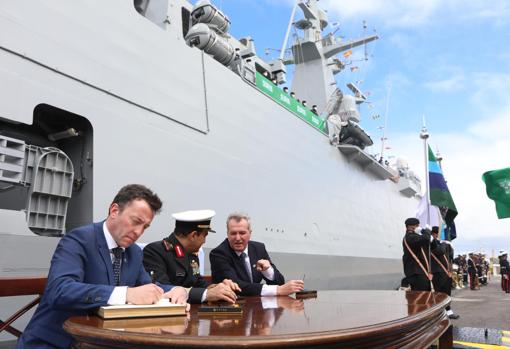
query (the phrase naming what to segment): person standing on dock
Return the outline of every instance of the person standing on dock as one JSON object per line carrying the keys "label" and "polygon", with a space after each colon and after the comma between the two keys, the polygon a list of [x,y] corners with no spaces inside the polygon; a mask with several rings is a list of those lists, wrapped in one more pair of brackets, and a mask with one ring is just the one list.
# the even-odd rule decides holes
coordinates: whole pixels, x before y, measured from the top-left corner
{"label": "person standing on dock", "polygon": [[[445,293],[449,296],[451,296],[452,282],[452,271],[453,249],[449,241],[439,241],[438,237],[439,231],[439,227],[435,226],[431,229],[431,234],[435,242],[435,248],[431,250],[431,270],[433,274],[433,280],[434,290],[437,292],[441,292]],[[454,314],[449,305],[446,308],[447,315],[451,319],[458,319],[460,315]]]}
{"label": "person standing on dock", "polygon": [[503,251],[502,250],[500,257],[500,272],[502,280],[502,290],[507,293],[510,293],[510,265],[507,258],[508,257],[507,252]]}
{"label": "person standing on dock", "polygon": [[470,254],[469,252],[469,258],[467,263],[468,265],[468,271],[470,288],[471,290],[475,290],[479,289],[476,265],[476,259],[475,255],[472,251]]}
{"label": "person standing on dock", "polygon": [[403,242],[403,264],[406,280],[413,291],[431,291],[432,274],[430,268],[430,255],[431,239],[430,230],[426,229],[420,230],[420,221],[416,218],[407,218],[405,222],[406,232]]}

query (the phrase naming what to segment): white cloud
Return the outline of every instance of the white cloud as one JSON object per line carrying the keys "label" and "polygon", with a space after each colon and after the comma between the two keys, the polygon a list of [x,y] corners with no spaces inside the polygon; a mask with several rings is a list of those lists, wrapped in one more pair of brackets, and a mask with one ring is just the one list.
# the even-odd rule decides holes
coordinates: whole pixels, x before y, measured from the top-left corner
{"label": "white cloud", "polygon": [[488,2],[484,0],[471,0],[467,2],[464,0],[415,0],[411,1],[399,0],[390,1],[378,0],[355,1],[355,0],[342,1],[334,0],[324,0],[320,3],[322,7],[328,9],[330,14],[338,16],[343,19],[349,19],[353,18],[357,20],[361,18],[369,19],[367,18],[379,19],[388,26],[393,27],[415,27],[426,24],[438,20],[459,20],[463,21],[472,20],[478,18],[495,20],[499,23],[507,22],[510,11],[510,2],[503,0],[495,0]]}
{"label": "white cloud", "polygon": [[424,86],[434,92],[446,92],[444,93],[454,92],[458,91],[464,88],[465,84],[465,79],[464,75],[458,74],[460,75],[455,75],[448,78],[447,79],[432,81],[424,83]]}

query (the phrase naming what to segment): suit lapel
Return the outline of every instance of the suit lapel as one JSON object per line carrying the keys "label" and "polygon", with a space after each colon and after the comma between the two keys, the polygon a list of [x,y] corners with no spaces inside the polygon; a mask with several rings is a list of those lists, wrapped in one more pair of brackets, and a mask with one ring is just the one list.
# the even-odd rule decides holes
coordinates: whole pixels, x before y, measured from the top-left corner
{"label": "suit lapel", "polygon": [[104,222],[94,223],[94,229],[96,236],[97,245],[99,253],[104,263],[107,272],[109,283],[110,285],[114,285],[113,270],[113,266],[109,250],[104,236],[104,232],[102,227]]}

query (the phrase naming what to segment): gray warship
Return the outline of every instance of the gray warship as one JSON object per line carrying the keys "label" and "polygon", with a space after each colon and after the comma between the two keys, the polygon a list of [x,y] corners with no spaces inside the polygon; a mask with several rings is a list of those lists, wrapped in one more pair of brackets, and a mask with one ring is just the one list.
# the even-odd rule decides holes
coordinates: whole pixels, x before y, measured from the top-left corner
{"label": "gray warship", "polygon": [[[349,83],[345,91],[336,85],[335,76],[345,68],[338,54],[378,39],[375,34],[347,42],[327,31],[328,17],[315,0],[296,3],[304,18],[290,22],[300,34],[290,45],[291,53],[268,62],[257,55],[252,38],[235,38],[229,34],[230,19],[207,0],[192,4],[184,0],[36,1],[3,1],[0,7],[0,207],[0,276],[44,275],[59,237],[75,227],[104,219],[109,202],[120,187],[129,183],[143,183],[159,194],[164,203],[163,210],[143,236],[141,242],[152,242],[170,234],[172,212],[189,209],[214,208],[218,213],[213,222],[218,233],[209,235],[205,248],[206,253],[225,238],[224,220],[231,211],[247,211],[253,219],[253,239],[264,242],[277,266],[289,278],[305,278],[307,286],[318,289],[388,289],[398,287],[401,274],[403,220],[414,214],[421,183],[403,166],[392,168],[379,163],[367,150],[372,141],[360,126],[359,105],[367,99],[357,85]],[[334,114],[342,121],[339,141],[331,145],[327,119]],[[282,90],[288,65],[295,66],[290,92]]]}

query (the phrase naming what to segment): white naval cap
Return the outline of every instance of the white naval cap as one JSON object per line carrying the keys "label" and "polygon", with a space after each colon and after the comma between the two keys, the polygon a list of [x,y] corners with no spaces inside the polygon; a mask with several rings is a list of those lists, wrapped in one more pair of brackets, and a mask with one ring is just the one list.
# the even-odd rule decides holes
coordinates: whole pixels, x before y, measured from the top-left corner
{"label": "white naval cap", "polygon": [[210,224],[212,219],[217,213],[213,210],[208,209],[204,210],[192,210],[175,213],[172,214],[172,216],[176,221],[175,232],[183,232],[201,229],[206,229],[211,232],[215,233]]}

